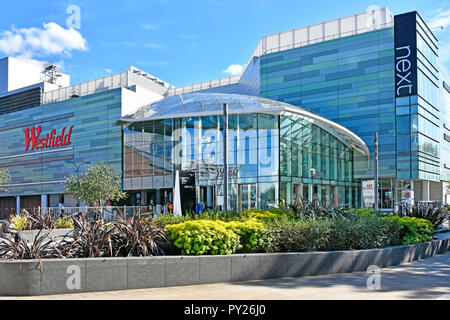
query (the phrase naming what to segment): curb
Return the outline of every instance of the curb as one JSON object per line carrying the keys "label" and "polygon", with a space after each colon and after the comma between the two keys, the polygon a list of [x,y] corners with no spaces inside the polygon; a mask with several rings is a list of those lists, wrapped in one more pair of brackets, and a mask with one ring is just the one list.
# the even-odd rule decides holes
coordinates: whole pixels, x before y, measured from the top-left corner
{"label": "curb", "polygon": [[450,250],[450,238],[428,242],[379,249],[321,252],[281,253],[259,254],[240,254],[224,256],[172,256],[112,258],[49,259],[42,261],[42,275],[39,260],[0,261],[0,296],[31,296],[137,289],[216,283],[323,275],[366,271],[369,266],[375,265],[381,268],[397,265],[445,253]]}

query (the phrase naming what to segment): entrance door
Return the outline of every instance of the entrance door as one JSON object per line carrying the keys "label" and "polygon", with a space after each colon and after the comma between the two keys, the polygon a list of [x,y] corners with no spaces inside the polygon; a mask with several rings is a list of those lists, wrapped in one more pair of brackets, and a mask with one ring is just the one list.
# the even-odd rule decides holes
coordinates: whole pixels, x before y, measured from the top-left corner
{"label": "entrance door", "polygon": [[294,203],[298,201],[300,202],[303,201],[303,184],[301,183],[293,183],[293,187],[292,198]]}
{"label": "entrance door", "polygon": [[216,205],[215,200],[216,190],[216,186],[201,186],[200,189],[200,201],[202,204],[202,209],[211,211],[215,209]]}
{"label": "entrance door", "polygon": [[239,185],[239,211],[241,211],[257,209],[257,195],[256,184],[241,184],[243,185]]}

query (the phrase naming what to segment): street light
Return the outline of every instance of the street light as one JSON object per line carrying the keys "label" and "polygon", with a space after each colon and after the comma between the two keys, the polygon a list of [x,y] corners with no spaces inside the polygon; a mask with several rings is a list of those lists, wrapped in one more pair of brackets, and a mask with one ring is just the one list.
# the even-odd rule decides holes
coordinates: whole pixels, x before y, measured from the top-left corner
{"label": "street light", "polygon": [[77,177],[79,177],[80,168],[84,165],[87,164],[89,164],[89,162],[82,162],[78,165],[76,164],[78,163],[72,160],[67,160],[67,162],[69,162],[73,164],[77,169],[76,170]]}
{"label": "street light", "polygon": [[[76,164],[78,163],[72,160],[68,160],[65,162],[69,162],[73,164],[76,168],[76,175],[78,179],[79,177],[80,168],[84,165],[87,164],[89,164],[89,162],[80,162],[80,164]],[[78,209],[79,205],[79,201],[77,198],[77,202],[76,206]]]}

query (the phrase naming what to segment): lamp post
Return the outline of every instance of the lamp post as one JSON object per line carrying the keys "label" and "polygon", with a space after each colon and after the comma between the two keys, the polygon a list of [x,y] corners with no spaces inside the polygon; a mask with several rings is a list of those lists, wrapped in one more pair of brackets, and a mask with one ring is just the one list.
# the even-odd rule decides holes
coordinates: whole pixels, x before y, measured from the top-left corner
{"label": "lamp post", "polygon": [[228,152],[227,148],[228,126],[228,104],[225,103],[223,106],[224,120],[224,139],[223,143],[224,155],[224,171],[223,175],[224,179],[224,191],[223,208],[225,213],[229,212],[228,211],[228,169],[227,152]]}
{"label": "lamp post", "polygon": [[[82,162],[78,165],[76,164],[78,163],[72,160],[67,160],[67,162],[69,162],[73,164],[76,168],[76,174],[77,178],[79,178],[79,174],[80,170],[81,167],[86,164],[89,164],[89,162]],[[77,198],[77,202],[76,206],[78,209],[79,205],[79,201]]]}
{"label": "lamp post", "polygon": [[374,208],[377,212],[379,208],[378,201],[378,132],[375,132],[374,151]]}

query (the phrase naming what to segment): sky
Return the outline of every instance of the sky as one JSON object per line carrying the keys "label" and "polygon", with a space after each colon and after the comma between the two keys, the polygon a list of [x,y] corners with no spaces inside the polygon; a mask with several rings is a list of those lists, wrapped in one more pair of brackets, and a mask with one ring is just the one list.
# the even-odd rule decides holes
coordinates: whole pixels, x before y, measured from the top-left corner
{"label": "sky", "polygon": [[450,1],[434,0],[351,1],[321,0],[312,1],[296,0],[131,0],[127,1],[99,0],[50,1],[42,0],[3,1],[0,13],[0,57],[10,56],[56,63],[70,76],[73,84],[125,71],[131,64],[175,86],[181,86],[238,74],[247,62],[262,37],[268,35],[363,12],[372,7],[387,7],[394,15],[415,10],[433,27],[442,27],[433,30],[440,42],[440,61],[450,70]]}

